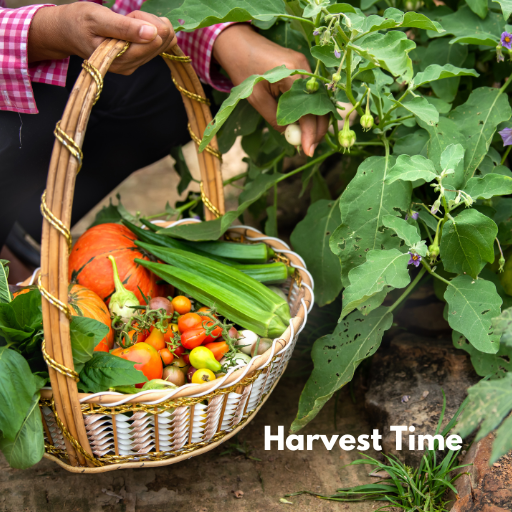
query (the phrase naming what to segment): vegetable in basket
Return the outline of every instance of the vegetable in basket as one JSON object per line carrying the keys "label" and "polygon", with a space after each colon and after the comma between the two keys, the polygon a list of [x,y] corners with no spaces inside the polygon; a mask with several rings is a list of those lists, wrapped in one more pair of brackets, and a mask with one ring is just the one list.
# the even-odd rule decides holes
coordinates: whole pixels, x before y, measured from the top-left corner
{"label": "vegetable in basket", "polygon": [[136,310],[132,308],[140,305],[139,301],[134,293],[126,289],[120,280],[115,259],[111,254],[108,258],[110,260],[112,265],[115,288],[115,292],[111,296],[109,304],[109,309],[112,315],[120,317],[123,322],[126,323],[133,317],[136,312]]}

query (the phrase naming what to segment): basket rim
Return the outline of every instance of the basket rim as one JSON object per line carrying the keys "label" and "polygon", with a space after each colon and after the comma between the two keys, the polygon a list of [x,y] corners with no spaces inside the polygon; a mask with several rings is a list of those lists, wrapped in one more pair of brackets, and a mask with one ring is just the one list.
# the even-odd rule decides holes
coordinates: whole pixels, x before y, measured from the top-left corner
{"label": "basket rim", "polygon": [[[229,372],[226,376],[204,384],[186,384],[173,391],[159,390],[150,390],[131,395],[107,391],[96,393],[78,393],[78,397],[81,404],[94,404],[114,407],[117,405],[137,403],[157,402],[155,406],[159,403],[180,398],[191,398],[209,394],[211,392],[233,386],[239,382],[245,377],[268,366],[274,357],[281,354],[289,348],[294,337],[298,335],[306,323],[308,314],[312,307],[314,301],[313,286],[313,280],[301,257],[292,251],[284,241],[274,237],[268,237],[254,227],[240,225],[235,225],[228,228],[227,233],[242,235],[251,241],[260,240],[275,249],[285,251],[290,260],[297,259],[300,265],[294,265],[301,274],[302,284],[306,284],[304,291],[297,299],[298,306],[296,315],[291,318],[290,324],[281,336],[274,339],[271,347],[263,354],[252,359],[250,363]],[[189,224],[202,222],[196,219],[183,219],[176,221],[165,221],[165,228],[179,224]],[[46,399],[51,398],[53,394],[52,389],[42,389],[41,398]],[[296,283],[292,283],[291,287],[296,287]]]}

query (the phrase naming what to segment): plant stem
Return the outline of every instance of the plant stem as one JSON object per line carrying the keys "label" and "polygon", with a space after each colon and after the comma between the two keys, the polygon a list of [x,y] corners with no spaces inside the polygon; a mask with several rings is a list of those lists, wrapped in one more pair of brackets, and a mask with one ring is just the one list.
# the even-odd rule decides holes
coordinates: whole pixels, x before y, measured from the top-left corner
{"label": "plant stem", "polygon": [[299,70],[291,74],[294,75],[302,75],[307,76],[314,77],[324,82],[325,83],[329,83],[332,81],[320,75],[314,73],[310,73],[303,70]]}
{"label": "plant stem", "polygon": [[499,93],[500,94],[502,94],[506,89],[510,83],[512,79],[512,73],[507,79],[503,86],[500,88]]}
{"label": "plant stem", "polygon": [[356,141],[355,145],[358,146],[382,146],[385,144],[381,141],[376,141],[362,142],[358,142]]}
{"label": "plant stem", "polygon": [[448,285],[451,286],[451,284],[450,282],[434,272],[428,263],[425,262],[423,258],[422,260],[422,264],[426,270],[429,274]]}
{"label": "plant stem", "polygon": [[352,69],[352,50],[348,48],[346,50],[346,90],[345,92],[352,105],[355,106],[360,116],[364,115],[363,109],[359,106],[357,106],[357,103],[353,95],[352,88],[352,75],[351,77]]}
{"label": "plant stem", "polygon": [[248,174],[248,172],[244,172],[224,181],[222,186],[226,186],[247,176]]}
{"label": "plant stem", "polygon": [[400,296],[389,309],[388,312],[392,312],[410,293],[418,283],[421,279],[427,270],[426,268],[422,268],[416,277],[409,285]]}
{"label": "plant stem", "polygon": [[300,17],[293,16],[291,15],[280,14],[276,17],[280,18],[284,18],[299,21],[297,22],[302,22],[307,23],[311,25],[315,26],[315,23],[312,21],[308,19]]}
{"label": "plant stem", "polygon": [[[191,208],[197,204],[198,204],[199,200],[199,199],[195,200],[192,200],[176,209],[176,211],[182,213],[188,209]],[[167,216],[171,214],[170,213],[166,211],[156,214],[155,214],[148,216],[143,217],[144,219],[149,220],[163,216]]]}
{"label": "plant stem", "polygon": [[296,174],[305,170],[313,165],[316,165],[335,153],[337,151],[330,151],[323,155],[292,171],[284,175],[278,179],[276,183],[278,183]]}
{"label": "plant stem", "polygon": [[505,162],[507,157],[510,152],[511,148],[512,150],[512,145],[510,146],[509,146],[503,156],[501,161],[501,165],[504,165]]}
{"label": "plant stem", "polygon": [[398,118],[391,120],[387,123],[384,123],[381,128],[380,124],[379,127],[383,130],[388,126],[392,125],[396,123],[400,123],[408,119],[410,119],[414,117],[414,115],[413,114],[409,115]]}

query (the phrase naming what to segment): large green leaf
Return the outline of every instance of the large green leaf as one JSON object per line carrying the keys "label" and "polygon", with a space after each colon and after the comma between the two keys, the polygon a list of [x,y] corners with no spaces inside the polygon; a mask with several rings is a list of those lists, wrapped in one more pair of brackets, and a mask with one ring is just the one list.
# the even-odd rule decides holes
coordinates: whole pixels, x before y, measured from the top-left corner
{"label": "large green leaf", "polygon": [[95,346],[109,333],[109,328],[104,324],[97,320],[85,317],[73,316],[70,325],[70,335],[73,358],[74,369],[78,374],[83,369],[84,364],[92,358]]}
{"label": "large green leaf", "polygon": [[475,70],[457,67],[450,64],[446,64],[442,66],[438,64],[429,65],[423,72],[418,72],[414,78],[414,89],[415,89],[428,83],[435,82],[447,78],[465,76],[471,76],[478,77],[479,75]]}
{"label": "large green leaf", "polygon": [[494,354],[483,353],[470,344],[464,336],[453,330],[452,335],[454,346],[467,352],[470,356],[472,364],[478,376],[494,378],[502,378],[508,373],[512,371],[512,347],[502,342],[498,352]]}
{"label": "large green leaf", "polygon": [[243,192],[240,196],[240,205],[236,210],[227,212],[226,214],[214,220],[205,222],[190,224],[180,224],[174,227],[159,230],[158,233],[188,240],[197,241],[216,240],[220,238],[234,221],[252,204],[260,198],[278,182],[282,175],[278,173],[272,174],[266,174],[260,173],[255,180],[248,184]]}
{"label": "large green leaf", "polygon": [[18,296],[11,303],[0,303],[0,336],[10,343],[21,343],[32,337],[42,326],[41,299],[40,293],[36,289],[29,292]]}
{"label": "large green leaf", "polygon": [[425,180],[425,182],[431,182],[438,174],[432,161],[422,156],[418,155],[411,156],[405,155],[399,155],[395,164],[390,171],[386,180],[387,185],[399,180],[413,182],[420,179]]}
{"label": "large green leaf", "polygon": [[268,21],[277,16],[286,14],[285,6],[283,0],[259,0],[255,3],[248,0],[225,0],[221,2],[214,0],[148,0],[142,5],[141,10],[169,18],[175,31],[190,30],[225,22],[241,22],[253,20]]}
{"label": "large green leaf", "polygon": [[291,426],[291,431],[295,432],[301,429],[314,418],[335,392],[351,380],[358,365],[365,359],[373,354],[380,345],[384,332],[391,327],[393,317],[387,308],[380,307],[365,317],[357,310],[338,324],[334,332],[317,340],[313,345],[312,354],[314,369],[306,384],[300,398],[297,416]]}
{"label": "large green leaf", "polygon": [[340,316],[340,320],[344,318],[366,301],[386,287],[402,288],[408,285],[410,281],[410,277],[407,267],[410,256],[408,253],[403,253],[395,248],[390,250],[373,250],[368,252],[366,261],[361,265],[351,270],[349,274],[350,285],[346,287],[343,293],[343,309]]}
{"label": "large green leaf", "polygon": [[464,189],[473,199],[489,199],[495,196],[499,196],[512,194],[512,178],[501,174],[489,173],[482,177],[474,177],[469,179]]}
{"label": "large green leaf", "polygon": [[455,171],[464,157],[465,150],[461,144],[451,144],[445,148],[441,154],[440,161],[440,168],[444,171]]}
{"label": "large green leaf", "polygon": [[432,126],[436,125],[439,121],[439,113],[435,106],[428,102],[425,98],[421,97],[414,97],[411,101],[403,102],[394,101],[395,104],[399,105],[407,110],[413,114],[418,118],[428,125]]}
{"label": "large green leaf", "polygon": [[218,133],[217,140],[221,153],[226,153],[233,145],[237,137],[252,134],[256,129],[261,119],[260,114],[251,106],[247,100],[241,100]]}
{"label": "large green leaf", "polygon": [[306,89],[306,79],[298,79],[293,84],[291,88],[280,97],[277,110],[277,123],[283,126],[293,123],[306,114],[323,115],[331,112],[337,115],[337,111],[329,96],[325,87],[320,87],[314,94],[309,94]]}
{"label": "large green leaf", "polygon": [[261,75],[252,75],[237,86],[233,88],[228,98],[222,104],[215,117],[206,128],[204,132],[202,142],[199,147],[199,151],[203,151],[208,144],[216,134],[226,121],[237,105],[239,101],[248,97],[252,94],[254,86],[261,81],[266,80],[271,83],[277,82],[297,72],[297,70],[289,69],[283,65],[272,69]]}
{"label": "large green leaf", "polygon": [[468,402],[456,426],[456,432],[465,438],[479,427],[475,442],[479,441],[497,428],[497,439],[495,439],[489,464],[493,463],[512,449],[512,416],[507,418],[512,410],[512,373],[508,373],[504,378],[486,381],[482,380],[468,390]]}
{"label": "large green leaf", "polygon": [[466,102],[452,111],[448,117],[456,123],[466,140],[464,145],[466,149],[465,162],[465,181],[471,178],[489,150],[490,143],[498,125],[511,117],[512,112],[507,95],[502,95],[499,89],[487,87],[482,87],[473,91]]}
{"label": "large green leaf", "polygon": [[35,392],[37,391],[33,376],[27,361],[17,352],[5,346],[0,348],[0,430],[6,439],[13,441],[17,433],[20,429],[30,407]]}
{"label": "large green leaf", "polygon": [[12,298],[9,290],[8,277],[9,272],[8,261],[0,259],[0,303],[7,303],[11,302]]}
{"label": "large green leaf", "polygon": [[385,34],[373,33],[360,39],[355,43],[351,43],[346,46],[351,48],[363,57],[371,61],[375,64],[390,72],[393,76],[398,77],[402,80],[409,82],[412,78],[413,73],[412,62],[408,54],[416,46],[414,42],[408,39],[404,32],[396,31],[390,31]]}
{"label": "large green leaf", "polygon": [[466,0],[466,2],[473,12],[478,15],[481,19],[485,19],[487,15],[488,11],[488,0]]}
{"label": "large green leaf", "polygon": [[324,63],[328,67],[337,67],[340,65],[341,57],[337,59],[334,53],[334,44],[328,44],[323,46],[318,45],[311,48],[311,54],[314,58],[319,60]]}
{"label": "large green leaf", "polygon": [[492,319],[499,314],[502,301],[493,283],[481,279],[473,280],[469,275],[460,275],[452,280],[444,293],[444,297],[448,304],[448,322],[451,327],[465,336],[474,347],[483,352],[493,354],[498,352],[500,344],[500,336],[495,334],[492,327]]}
{"label": "large green leaf", "polygon": [[10,466],[17,469],[26,469],[37,463],[42,459],[45,450],[44,441],[43,428],[39,406],[39,401],[40,397],[39,393],[35,393],[30,404],[27,414],[23,421],[19,430],[12,441],[0,434],[0,449]]}
{"label": "large green leaf", "polygon": [[308,269],[313,276],[315,284],[315,301],[319,306],[323,306],[333,301],[338,295],[342,288],[341,277],[341,269],[339,259],[330,251],[329,240],[331,235],[341,221],[340,212],[338,202],[325,199],[321,199],[315,202],[310,206],[304,219],[297,224],[290,238],[294,249],[304,258]]}
{"label": "large green leaf", "polygon": [[134,368],[135,363],[105,352],[94,352],[93,357],[85,364],[80,373],[80,381],[77,385],[81,391],[95,393],[108,390],[113,387],[140,384],[148,380],[142,372]]}
{"label": "large green leaf", "polygon": [[503,310],[501,314],[493,319],[493,326],[495,333],[501,337],[501,341],[505,343],[510,347],[512,347],[512,307]]}
{"label": "large green leaf", "polygon": [[498,228],[492,219],[474,209],[468,209],[463,211],[452,220],[450,219],[445,223],[441,239],[440,252],[445,270],[457,274],[467,274],[476,279],[478,275],[487,262],[492,263],[494,259],[494,240],[498,232]]}
{"label": "large green leaf", "polygon": [[395,161],[394,157],[377,157],[373,156],[365,160],[359,167],[356,175],[347,186],[340,199],[341,224],[331,236],[330,245],[332,251],[340,257],[342,272],[342,282],[347,287],[350,283],[348,276],[350,270],[364,263],[366,259],[367,251],[375,249],[391,249],[400,247],[400,240],[389,230],[382,230],[384,216],[389,215],[399,216],[399,210],[405,212],[409,208],[412,189],[410,182],[398,181],[388,185],[385,180]]}

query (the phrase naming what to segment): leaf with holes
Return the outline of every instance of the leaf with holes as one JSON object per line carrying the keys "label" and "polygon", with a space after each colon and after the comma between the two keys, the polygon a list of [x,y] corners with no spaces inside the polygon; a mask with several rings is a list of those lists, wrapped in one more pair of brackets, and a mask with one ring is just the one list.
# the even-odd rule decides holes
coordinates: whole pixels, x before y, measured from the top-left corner
{"label": "leaf with holes", "polygon": [[492,452],[489,464],[493,463],[512,449],[512,416],[508,416],[512,410],[512,374],[508,373],[504,378],[486,381],[483,380],[468,389],[468,401],[454,431],[464,438],[468,436],[479,427],[475,440],[477,442],[496,429],[498,429],[496,438],[493,444]]}
{"label": "leaf with holes", "polygon": [[367,251],[375,249],[391,249],[400,247],[400,240],[389,230],[383,230],[383,217],[387,215],[399,216],[401,211],[406,212],[410,206],[412,187],[409,182],[399,181],[389,184],[385,181],[395,162],[395,157],[378,157],[372,156],[364,161],[359,167],[356,175],[347,186],[340,199],[341,224],[332,235],[330,241],[330,249],[340,258],[342,273],[342,282],[346,287],[350,284],[348,273],[354,268],[365,262]]}
{"label": "leaf with holes", "polygon": [[386,184],[390,184],[398,180],[414,182],[421,179],[427,182],[433,181],[438,174],[432,161],[420,155],[408,156],[410,155],[399,155],[395,164],[390,171],[386,180]]}
{"label": "leaf with holes", "polygon": [[368,252],[366,261],[361,265],[351,270],[349,274],[350,285],[346,287],[343,293],[343,308],[340,316],[340,320],[344,318],[374,295],[382,291],[385,287],[402,288],[408,285],[410,281],[409,273],[407,268],[410,257],[408,253],[404,253],[396,249],[386,250],[373,250]]}
{"label": "leaf with holes", "polygon": [[465,337],[456,331],[452,331],[452,338],[454,346],[467,352],[471,358],[471,362],[477,374],[482,377],[499,378],[503,377],[512,371],[512,347],[502,342],[497,353],[493,354],[483,353],[470,344]]}
{"label": "leaf with holes", "polygon": [[337,201],[322,199],[315,202],[310,206],[304,219],[298,223],[291,235],[291,242],[293,247],[304,259],[308,269],[314,278],[315,286],[315,302],[321,307],[333,301],[338,295],[342,289],[341,278],[341,269],[339,260],[332,252],[329,247],[329,241],[331,234],[341,222],[339,206]]}
{"label": "leaf with holes", "polygon": [[494,354],[499,351],[500,336],[494,333],[492,325],[492,319],[500,314],[502,299],[497,293],[495,285],[489,281],[481,279],[473,280],[470,276],[462,275],[455,278],[451,281],[444,294],[444,298],[448,304],[448,322],[452,328],[464,335],[475,348],[485,353]]}
{"label": "leaf with holes", "polygon": [[348,383],[353,377],[355,370],[363,360],[373,355],[380,345],[384,332],[391,327],[393,318],[388,308],[380,307],[365,317],[357,310],[339,323],[333,333],[322,337],[315,341],[312,351],[312,357],[314,364],[314,369],[305,386],[300,397],[298,413],[290,428],[291,432],[296,432],[313,420],[325,404],[336,391]]}
{"label": "leaf with holes", "polygon": [[440,253],[445,270],[457,274],[468,274],[475,279],[487,262],[491,264],[494,260],[494,241],[498,232],[498,228],[492,219],[474,209],[466,209],[454,218],[447,220],[443,228],[440,247]]}

